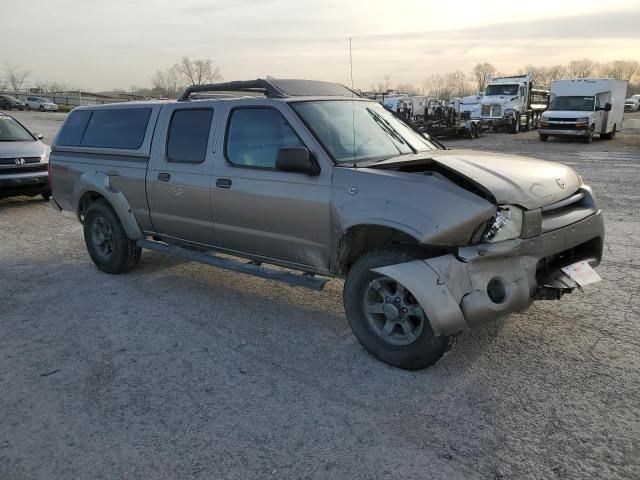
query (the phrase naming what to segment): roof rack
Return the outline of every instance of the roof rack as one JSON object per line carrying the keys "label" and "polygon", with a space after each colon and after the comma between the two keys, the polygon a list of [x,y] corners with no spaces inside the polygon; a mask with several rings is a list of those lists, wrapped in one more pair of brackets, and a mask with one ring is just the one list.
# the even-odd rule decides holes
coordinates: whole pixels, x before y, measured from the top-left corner
{"label": "roof rack", "polygon": [[263,94],[268,97],[282,98],[300,96],[319,96],[360,97],[361,95],[340,84],[322,81],[310,80],[284,79],[255,79],[257,80],[237,81],[198,85],[194,85],[187,87],[177,101],[189,101],[191,94],[199,92],[243,92]]}
{"label": "roof rack", "polygon": [[201,92],[245,92],[262,93],[267,96],[272,97],[286,97],[286,95],[267,80],[260,79],[245,81],[233,81],[220,83],[196,85],[192,85],[186,88],[182,95],[179,97],[178,101],[188,101],[192,93]]}

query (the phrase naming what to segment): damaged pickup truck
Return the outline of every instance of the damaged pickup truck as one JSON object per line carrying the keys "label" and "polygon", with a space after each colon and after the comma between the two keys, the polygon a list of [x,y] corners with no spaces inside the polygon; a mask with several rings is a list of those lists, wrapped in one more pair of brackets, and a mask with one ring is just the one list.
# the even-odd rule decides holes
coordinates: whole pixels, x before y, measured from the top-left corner
{"label": "damaged pickup truck", "polygon": [[50,158],[54,207],[76,213],[83,226],[88,253],[99,270],[118,274],[136,266],[143,248],[295,285],[320,289],[329,277],[344,277],[344,305],[349,323],[361,344],[380,360],[400,368],[419,369],[434,364],[449,347],[451,337],[458,332],[528,308],[535,299],[558,299],[582,285],[576,270],[598,277],[591,269],[601,261],[604,235],[603,217],[592,192],[570,168],[563,165],[516,156],[448,149],[411,129],[378,104],[360,97],[341,85],[317,81],[257,79],[189,87],[178,101],[133,103],[77,108],[68,116],[55,141]]}

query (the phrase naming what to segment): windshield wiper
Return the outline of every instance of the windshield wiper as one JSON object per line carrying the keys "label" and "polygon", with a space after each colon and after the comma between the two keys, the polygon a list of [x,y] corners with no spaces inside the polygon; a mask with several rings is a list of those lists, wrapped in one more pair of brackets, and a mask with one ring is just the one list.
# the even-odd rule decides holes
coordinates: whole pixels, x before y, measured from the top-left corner
{"label": "windshield wiper", "polygon": [[[396,140],[401,144],[406,145],[413,153],[417,153],[417,149],[416,149],[405,139],[385,120],[376,113],[371,110],[367,108],[368,113],[371,115],[374,120],[391,138]],[[403,154],[399,147],[394,143],[395,148],[398,150],[398,153]]]}

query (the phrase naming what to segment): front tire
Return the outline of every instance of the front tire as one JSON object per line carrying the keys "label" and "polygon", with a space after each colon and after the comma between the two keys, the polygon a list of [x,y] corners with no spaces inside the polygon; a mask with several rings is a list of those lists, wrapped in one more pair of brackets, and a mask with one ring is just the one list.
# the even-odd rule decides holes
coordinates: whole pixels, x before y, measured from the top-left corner
{"label": "front tire", "polygon": [[30,105],[28,103],[25,108],[26,108],[27,111],[30,111],[31,109]]}
{"label": "front tire", "polygon": [[520,115],[518,114],[512,121],[510,132],[512,134],[517,134],[520,130]]}
{"label": "front tire", "polygon": [[41,105],[40,104],[39,110],[40,112],[44,112],[45,110],[43,106]]}
{"label": "front tire", "polygon": [[583,143],[590,144],[594,141],[593,140],[594,131],[592,126],[591,128],[589,128],[587,135],[586,135],[583,140],[585,142]]}
{"label": "front tire", "polygon": [[135,241],[128,238],[124,229],[116,213],[106,200],[98,200],[90,205],[84,216],[84,236],[87,249],[92,260],[99,269],[107,273],[116,274],[129,270],[137,264],[141,255],[141,249],[137,246]]}
{"label": "front tire", "polygon": [[425,368],[436,363],[448,349],[450,345],[450,337],[445,336],[435,337],[426,314],[410,292],[399,282],[371,271],[376,268],[406,262],[418,257],[410,252],[402,250],[381,250],[368,253],[359,258],[350,268],[345,282],[343,295],[345,310],[351,329],[363,347],[378,359],[388,364],[402,369],[413,370]]}

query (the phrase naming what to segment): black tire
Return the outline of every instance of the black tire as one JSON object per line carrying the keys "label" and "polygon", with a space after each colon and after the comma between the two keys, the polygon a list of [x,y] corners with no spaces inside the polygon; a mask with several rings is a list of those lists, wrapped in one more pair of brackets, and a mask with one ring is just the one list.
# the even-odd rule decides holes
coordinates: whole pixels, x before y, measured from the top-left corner
{"label": "black tire", "polygon": [[526,114],[526,122],[524,127],[524,131],[528,133],[531,129],[531,125],[532,121],[530,115],[528,114]]}
{"label": "black tire", "polygon": [[479,125],[475,125],[475,138],[480,138],[482,131],[482,127]]}
{"label": "black tire", "polygon": [[606,134],[601,135],[602,138],[608,140],[613,140],[615,137],[617,129],[617,125],[615,123],[612,131]]}
{"label": "black tire", "polygon": [[51,192],[49,191],[50,192],[45,192],[41,193],[41,195],[45,201],[49,201],[49,200],[51,196]]}
{"label": "black tire", "polygon": [[107,273],[114,274],[121,273],[131,269],[138,263],[141,255],[141,249],[137,246],[135,241],[128,238],[124,229],[117,215],[109,203],[105,200],[98,200],[90,205],[84,216],[84,237],[88,252],[95,265],[101,270]]}
{"label": "black tire", "polygon": [[593,137],[594,131],[592,126],[588,131],[587,135],[583,138],[583,142],[587,144],[591,144],[593,141]]}
{"label": "black tire", "polygon": [[510,128],[510,132],[511,134],[515,134],[519,133],[520,129],[520,116],[518,113],[515,118],[512,121],[511,127]]}
{"label": "black tire", "polygon": [[30,105],[28,103],[25,108],[26,108],[27,111],[30,111],[31,109]]}
{"label": "black tire", "polygon": [[[431,328],[427,317],[422,311],[422,320],[416,329],[415,336],[409,343],[395,344],[385,340],[375,329],[365,313],[365,296],[370,289],[370,285],[376,280],[384,281],[391,280],[371,271],[372,269],[409,261],[419,257],[410,251],[391,249],[371,252],[363,255],[351,266],[345,282],[343,296],[345,311],[352,330],[359,341],[367,351],[380,360],[388,364],[402,369],[413,370],[425,368],[436,363],[450,347],[452,337],[444,336],[436,337]],[[401,337],[404,331],[394,323],[393,329],[398,329]],[[411,301],[412,297],[411,293],[405,290],[405,297]],[[404,321],[408,323],[409,313]],[[397,289],[393,295],[398,295]]]}
{"label": "black tire", "polygon": [[45,111],[43,106],[41,105],[40,104],[39,110],[40,112],[44,112]]}
{"label": "black tire", "polygon": [[472,139],[476,138],[476,126],[473,124],[471,124],[470,128],[469,126],[468,135],[471,140]]}
{"label": "black tire", "polygon": [[540,134],[539,137],[542,142],[547,142],[549,137],[548,136],[547,134]]}

